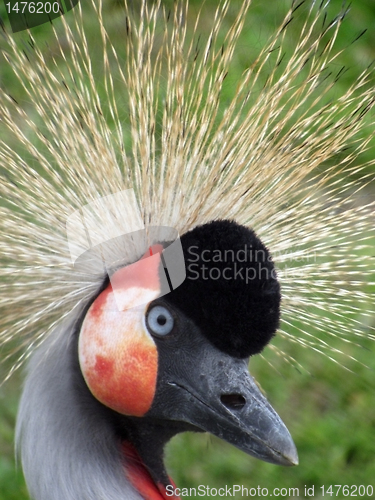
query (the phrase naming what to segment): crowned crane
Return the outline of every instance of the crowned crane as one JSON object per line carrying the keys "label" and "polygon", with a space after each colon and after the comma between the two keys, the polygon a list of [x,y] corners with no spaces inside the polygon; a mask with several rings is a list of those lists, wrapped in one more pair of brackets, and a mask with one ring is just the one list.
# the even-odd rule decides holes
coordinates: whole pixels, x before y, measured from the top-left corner
{"label": "crowned crane", "polygon": [[[373,260],[362,260],[353,279],[353,267],[361,256],[372,256],[374,202],[363,203],[362,190],[371,179],[366,162],[356,165],[353,160],[368,149],[369,139],[360,138],[375,100],[370,66],[340,97],[331,98],[330,89],[343,73],[330,73],[338,58],[335,42],[347,10],[330,20],[324,3],[309,2],[293,54],[285,56],[285,39],[296,11],[301,12],[304,2],[294,3],[277,31],[240,77],[233,97],[222,106],[221,97],[251,1],[241,2],[223,40],[219,37],[232,2],[221,0],[206,38],[198,36],[199,22],[194,18],[192,38],[187,34],[188,2],[179,1],[170,13],[159,2],[140,1],[139,9],[125,1],[125,18],[115,26],[126,49],[123,63],[106,30],[105,5],[96,0],[84,3],[51,24],[54,42],[50,51],[28,30],[26,46],[4,31],[4,61],[22,86],[0,94],[2,138],[0,144],[1,192],[6,200],[0,210],[2,271],[0,344],[16,357],[10,374],[29,359],[17,423],[17,447],[32,500],[164,500],[178,496],[163,464],[163,448],[173,435],[185,431],[208,431],[253,456],[276,464],[293,465],[299,461],[291,436],[248,372],[249,357],[261,352],[274,335],[332,358],[346,352],[330,345],[327,335],[349,341],[372,336],[364,329],[359,316],[370,317],[375,298],[363,284],[373,275]],[[99,34],[90,40],[84,28],[90,8]],[[149,238],[154,228],[170,228],[165,232]],[[306,251],[315,257],[306,263],[299,261]],[[182,259],[170,254],[171,248],[180,248]],[[280,352],[290,362],[296,361],[285,350]],[[343,169],[353,175],[341,182]],[[134,200],[120,194],[134,191]],[[353,142],[356,150],[343,154]]]}

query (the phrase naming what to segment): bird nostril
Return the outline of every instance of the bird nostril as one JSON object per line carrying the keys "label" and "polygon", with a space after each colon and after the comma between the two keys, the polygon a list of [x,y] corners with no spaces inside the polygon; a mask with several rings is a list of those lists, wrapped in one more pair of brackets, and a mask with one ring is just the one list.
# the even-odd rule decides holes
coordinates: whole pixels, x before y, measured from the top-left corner
{"label": "bird nostril", "polygon": [[223,405],[227,407],[228,409],[233,410],[237,410],[241,409],[245,406],[246,402],[245,398],[242,395],[238,394],[223,394],[225,395],[221,395],[220,399]]}

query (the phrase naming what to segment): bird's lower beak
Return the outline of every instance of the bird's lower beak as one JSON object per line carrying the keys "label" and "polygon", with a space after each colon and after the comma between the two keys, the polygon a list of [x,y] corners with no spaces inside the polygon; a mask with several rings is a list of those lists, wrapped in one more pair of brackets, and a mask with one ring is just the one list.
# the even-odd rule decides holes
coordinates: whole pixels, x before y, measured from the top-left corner
{"label": "bird's lower beak", "polygon": [[233,358],[227,355],[216,352],[214,357],[205,355],[201,361],[197,360],[194,372],[188,376],[173,376],[174,380],[168,382],[169,388],[175,394],[171,397],[176,401],[174,419],[186,422],[193,425],[201,430],[209,432],[225,440],[245,452],[259,459],[281,465],[298,465],[297,451],[291,436],[281,419],[262,394],[248,371],[247,361]]}

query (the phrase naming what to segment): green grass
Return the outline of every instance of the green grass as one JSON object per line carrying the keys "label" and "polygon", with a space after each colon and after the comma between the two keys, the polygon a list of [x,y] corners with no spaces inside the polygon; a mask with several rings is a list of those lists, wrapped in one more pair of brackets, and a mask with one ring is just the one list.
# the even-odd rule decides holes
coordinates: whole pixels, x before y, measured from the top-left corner
{"label": "green grass", "polygon": [[[260,486],[270,489],[296,487],[300,489],[302,499],[305,486],[315,486],[315,499],[320,497],[320,487],[338,484],[357,485],[375,485],[375,422],[374,399],[375,392],[374,359],[374,350],[369,341],[364,348],[356,351],[360,361],[371,368],[365,368],[359,363],[348,366],[354,373],[346,371],[328,360],[307,350],[298,350],[298,361],[310,371],[301,373],[272,356],[272,368],[264,359],[257,357],[251,361],[250,368],[274,407],[282,417],[294,438],[299,452],[300,466],[292,468],[283,468],[255,460],[216,438],[200,434],[186,434],[178,436],[169,444],[166,453],[171,476],[180,487],[196,487],[201,484],[216,487],[238,484],[248,488]],[[24,500],[28,498],[21,472],[16,466],[14,459],[13,431],[22,376],[17,375],[0,389],[0,500]],[[249,50],[257,52],[279,21],[285,9],[277,1],[277,7],[270,9],[258,0],[254,6],[239,46],[223,99],[229,99],[233,84],[247,65]],[[338,88],[347,86],[360,69],[370,63],[375,55],[372,32],[351,46],[343,56],[343,63],[351,69],[338,84]],[[345,24],[343,44],[353,39],[363,28],[368,27],[371,31],[375,25],[375,6],[371,0],[358,0],[353,2],[352,12]],[[13,89],[12,75],[2,66],[0,70],[0,83]],[[206,1],[207,10],[202,23],[211,21],[216,0]],[[48,25],[37,30],[42,38],[48,40]],[[342,0],[334,0],[330,11],[341,9]],[[93,31],[87,34],[93,41],[97,34]],[[201,2],[192,1],[196,10]],[[114,2],[109,2],[111,8],[115,10]],[[234,15],[234,9],[230,14],[229,19]],[[117,28],[114,21],[113,32]]]}
{"label": "green grass", "polygon": [[14,433],[15,419],[21,383],[21,376],[17,373],[7,384],[0,388],[0,479],[0,500],[19,500],[28,499],[27,491],[24,482],[21,469],[16,466],[14,456]]}

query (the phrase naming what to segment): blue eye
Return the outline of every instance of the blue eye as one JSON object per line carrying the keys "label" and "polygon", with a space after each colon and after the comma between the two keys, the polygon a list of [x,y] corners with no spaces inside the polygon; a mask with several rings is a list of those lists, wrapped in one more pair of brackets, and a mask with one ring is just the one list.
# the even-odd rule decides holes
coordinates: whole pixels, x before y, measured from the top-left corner
{"label": "blue eye", "polygon": [[153,307],[149,310],[146,318],[147,326],[151,333],[160,336],[164,336],[169,334],[173,330],[174,324],[174,319],[171,313],[163,306],[158,305]]}

